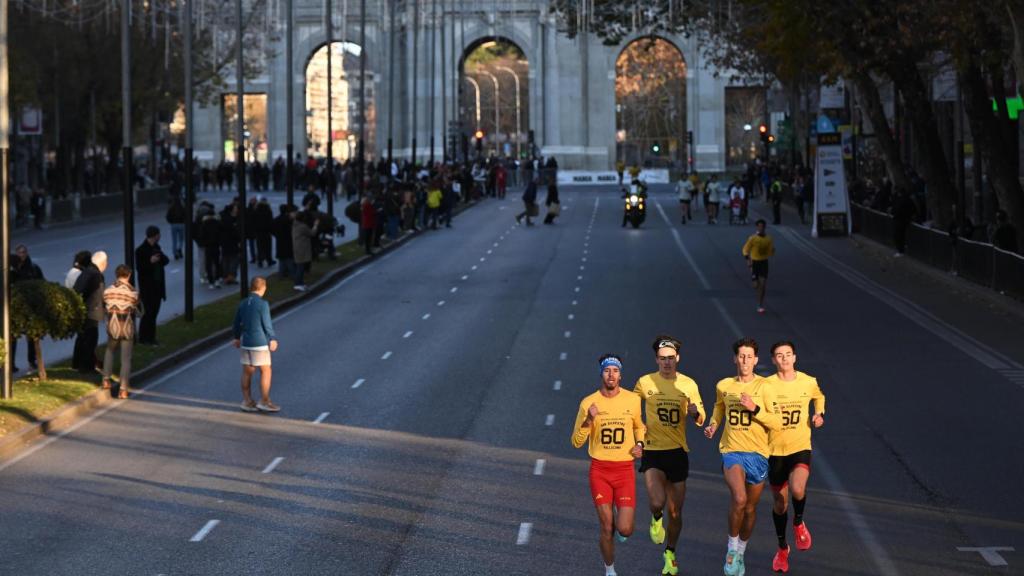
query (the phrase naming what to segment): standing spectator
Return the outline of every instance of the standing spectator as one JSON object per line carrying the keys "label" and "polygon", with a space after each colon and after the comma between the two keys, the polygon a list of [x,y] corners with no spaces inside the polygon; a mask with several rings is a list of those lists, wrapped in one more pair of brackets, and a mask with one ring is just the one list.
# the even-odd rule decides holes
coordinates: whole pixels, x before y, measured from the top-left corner
{"label": "standing spectator", "polygon": [[506,195],[507,179],[507,171],[505,165],[502,163],[498,163],[495,172],[496,191],[498,199],[504,199]]}
{"label": "standing spectator", "polygon": [[42,229],[42,224],[45,216],[46,200],[43,190],[38,188],[34,190],[30,199],[30,209],[34,219],[34,227],[37,229]]}
{"label": "standing spectator", "polygon": [[711,174],[709,180],[705,183],[704,192],[704,198],[708,224],[717,224],[717,220],[720,197],[719,185],[716,174]]}
{"label": "standing spectator", "polygon": [[547,212],[544,220],[544,224],[553,224],[555,218],[559,216],[561,208],[560,203],[558,190],[556,181],[549,181],[547,188],[547,193],[545,201]]}
{"label": "standing spectator", "polygon": [[536,204],[537,192],[537,180],[535,178],[530,180],[523,193],[522,198],[525,208],[523,212],[515,216],[518,225],[525,215],[527,226],[534,226],[530,219],[538,212]]}
{"label": "standing spectator", "polygon": [[768,199],[772,205],[773,225],[781,225],[781,209],[783,188],[781,180],[777,175],[772,178],[772,181],[768,190]]}
{"label": "standing spectator", "polygon": [[302,292],[307,290],[304,280],[305,273],[309,270],[313,256],[313,248],[312,243],[317,237],[317,225],[310,211],[304,211],[295,216],[291,229],[293,254],[295,262],[294,277],[294,290]]}
{"label": "standing spectator", "polygon": [[391,240],[395,240],[399,235],[399,231],[401,212],[401,200],[398,190],[392,187],[387,189],[384,193],[385,197],[384,207],[386,220],[386,235]]}
{"label": "standing spectator", "polygon": [[[26,246],[22,244],[16,247],[14,256],[11,260],[10,279],[10,284],[32,280],[41,280],[45,279],[40,267],[32,262]],[[27,355],[28,362],[32,370],[37,370],[36,355],[36,340],[27,339],[28,350]],[[13,373],[19,370],[16,365],[17,338],[12,338],[10,348],[11,368]]]}
{"label": "standing spectator", "polygon": [[280,215],[273,220],[272,227],[276,245],[279,276],[289,278],[294,277],[294,259],[292,239],[292,223],[294,216],[294,207],[290,205],[280,205]]}
{"label": "standing spectator", "polygon": [[221,234],[220,229],[220,221],[210,205],[206,210],[200,212],[199,223],[196,227],[198,231],[196,238],[197,243],[202,249],[203,270],[205,271],[205,278],[210,289],[220,288],[222,275],[220,251]]}
{"label": "standing spectator", "polygon": [[[371,195],[363,196],[361,203],[360,234],[360,241],[365,247],[365,251],[367,255],[371,255],[375,231],[377,226],[377,213]],[[434,226],[436,229],[436,221]]]}
{"label": "standing spectator", "polygon": [[803,175],[797,175],[794,181],[793,188],[793,195],[798,214],[801,224],[805,224],[805,206],[804,202],[805,182]]}
{"label": "standing spectator", "polygon": [[245,235],[245,239],[248,245],[248,250],[250,259],[248,263],[256,264],[258,251],[257,246],[257,237],[256,214],[258,199],[257,197],[250,198],[244,212]]}
{"label": "standing spectator", "polygon": [[90,264],[82,270],[73,288],[82,298],[86,306],[86,320],[82,330],[77,337],[75,343],[72,363],[72,367],[82,373],[89,373],[94,371],[97,367],[96,349],[98,345],[98,325],[105,321],[105,310],[103,302],[104,280],[103,274],[107,266],[107,254],[103,251],[97,251],[92,255]]}
{"label": "standing spectator", "polygon": [[272,256],[272,245],[274,216],[271,208],[265,196],[260,196],[256,205],[253,219],[256,237],[257,257],[258,266],[272,266],[276,263]]}
{"label": "standing spectator", "polygon": [[146,238],[135,251],[135,256],[140,296],[144,313],[140,322],[138,339],[140,344],[149,345],[157,345],[156,334],[156,323],[161,303],[166,297],[165,266],[170,262],[158,243],[161,236],[158,226],[149,226],[146,230]]}
{"label": "standing spectator", "polygon": [[914,201],[904,189],[900,189],[894,202],[893,213],[893,240],[896,250],[893,256],[898,258],[904,255],[906,248],[907,231],[916,211]]}
{"label": "standing spectator", "polygon": [[[265,278],[256,275],[250,283],[250,295],[238,305],[233,325],[233,345],[240,349],[242,369],[241,388],[243,399],[241,410],[247,412],[277,412],[281,409],[270,400],[270,394],[272,373],[271,364],[271,353],[277,351],[278,343],[272,324],[269,305],[263,298],[267,287]],[[259,403],[254,402],[251,395],[251,379],[258,368],[260,372],[260,385],[261,399]]]}
{"label": "standing spectator", "polygon": [[112,374],[114,349],[120,347],[120,373],[118,398],[127,400],[129,393],[129,382],[135,330],[134,320],[139,311],[139,295],[130,282],[131,268],[122,264],[115,269],[115,283],[103,291],[103,301],[107,315],[107,341],[102,370],[103,377],[102,389],[110,389]]}
{"label": "standing spectator", "polygon": [[436,178],[430,182],[426,197],[426,216],[424,224],[425,228],[428,220],[432,229],[437,229],[437,225],[440,214],[439,215],[443,199],[442,185],[439,179]]}
{"label": "standing spectator", "polygon": [[1018,252],[1017,234],[1015,226],[1009,222],[1008,214],[1005,210],[1001,209],[996,212],[996,225],[993,231],[991,241],[995,247],[1011,252]]}
{"label": "standing spectator", "polygon": [[90,263],[92,254],[88,251],[79,251],[75,256],[72,267],[66,274],[64,281],[64,286],[69,289],[73,289],[75,283],[82,272]]}
{"label": "standing spectator", "polygon": [[175,195],[172,199],[166,215],[166,219],[171,228],[172,234],[172,248],[175,260],[183,258],[184,238],[185,208],[179,195]]}
{"label": "standing spectator", "polygon": [[222,264],[221,274],[223,275],[224,283],[229,285],[238,284],[237,275],[243,243],[238,226],[239,218],[243,217],[240,213],[241,206],[236,199],[222,210],[219,230],[220,234],[220,249]]}

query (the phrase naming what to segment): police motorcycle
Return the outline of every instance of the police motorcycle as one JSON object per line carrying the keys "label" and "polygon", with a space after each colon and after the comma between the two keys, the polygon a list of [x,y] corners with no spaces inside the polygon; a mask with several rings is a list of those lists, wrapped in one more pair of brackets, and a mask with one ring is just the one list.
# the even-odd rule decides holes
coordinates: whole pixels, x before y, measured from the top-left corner
{"label": "police motorcycle", "polygon": [[627,222],[631,224],[634,228],[638,228],[644,221],[646,217],[647,189],[647,185],[643,180],[635,179],[631,184],[628,190],[624,187],[622,189],[622,197],[624,200],[624,209],[622,227],[626,226]]}

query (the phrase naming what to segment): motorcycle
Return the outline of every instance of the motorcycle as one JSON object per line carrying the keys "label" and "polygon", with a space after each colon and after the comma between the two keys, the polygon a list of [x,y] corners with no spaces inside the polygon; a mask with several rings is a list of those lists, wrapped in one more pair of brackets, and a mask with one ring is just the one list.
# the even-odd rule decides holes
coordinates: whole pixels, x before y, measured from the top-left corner
{"label": "motorcycle", "polygon": [[638,228],[644,221],[646,217],[646,203],[647,197],[646,186],[641,182],[634,182],[628,192],[623,190],[623,196],[625,202],[624,209],[622,226],[625,227],[628,221],[634,228]]}

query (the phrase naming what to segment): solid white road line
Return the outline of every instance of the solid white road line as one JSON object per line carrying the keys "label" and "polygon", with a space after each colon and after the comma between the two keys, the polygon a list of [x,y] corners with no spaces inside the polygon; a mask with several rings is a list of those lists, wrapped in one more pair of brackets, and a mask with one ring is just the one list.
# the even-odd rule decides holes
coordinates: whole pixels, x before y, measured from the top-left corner
{"label": "solid white road line", "polygon": [[430,318],[431,315],[428,313],[427,313],[422,316],[422,320],[426,320]]}
{"label": "solid white road line", "polygon": [[360,387],[366,380],[363,378],[361,378],[357,380],[352,384],[351,388],[355,389]]}
{"label": "solid white road line", "polygon": [[548,414],[546,417],[545,421],[545,425],[548,426],[552,426],[554,422],[555,418],[555,414]]}
{"label": "solid white road line", "polygon": [[209,521],[196,533],[190,538],[190,542],[201,542],[221,521],[214,519]]}
{"label": "solid white road line", "polygon": [[562,385],[562,381],[560,380],[556,380],[553,385],[553,389],[557,391],[561,389]]}
{"label": "solid white road line", "polygon": [[319,424],[323,422],[330,414],[330,412],[323,412],[312,422],[315,424]]}
{"label": "solid white road line", "polygon": [[532,528],[532,523],[524,523],[526,522],[520,524],[519,530],[516,543],[518,545],[525,545],[529,543],[530,536],[530,532]]}
{"label": "solid white road line", "polygon": [[276,457],[262,470],[262,474],[268,474],[272,472],[285,458],[283,457]]}
{"label": "solid white road line", "polygon": [[404,335],[403,333],[403,338],[408,338],[412,336],[413,335],[413,331],[409,330],[411,331],[407,331]]}
{"label": "solid white road line", "polygon": [[545,465],[545,459],[536,459],[535,465],[533,474],[538,476],[543,474],[544,469]]}
{"label": "solid white road line", "polygon": [[392,351],[387,351],[382,355],[381,360],[386,360],[391,357],[392,353]]}

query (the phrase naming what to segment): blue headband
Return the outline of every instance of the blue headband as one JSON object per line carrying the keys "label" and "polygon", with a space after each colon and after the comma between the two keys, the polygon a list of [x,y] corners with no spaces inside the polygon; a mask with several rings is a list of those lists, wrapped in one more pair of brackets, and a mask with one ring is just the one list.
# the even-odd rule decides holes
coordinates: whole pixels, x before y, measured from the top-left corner
{"label": "blue headband", "polygon": [[605,369],[610,366],[616,366],[621,372],[622,368],[622,364],[621,361],[614,357],[610,357],[603,360],[600,365],[602,374]]}

